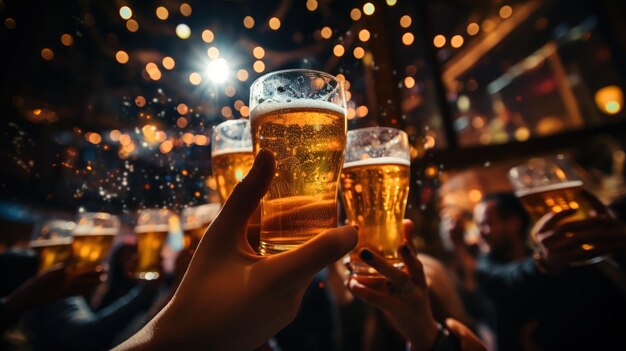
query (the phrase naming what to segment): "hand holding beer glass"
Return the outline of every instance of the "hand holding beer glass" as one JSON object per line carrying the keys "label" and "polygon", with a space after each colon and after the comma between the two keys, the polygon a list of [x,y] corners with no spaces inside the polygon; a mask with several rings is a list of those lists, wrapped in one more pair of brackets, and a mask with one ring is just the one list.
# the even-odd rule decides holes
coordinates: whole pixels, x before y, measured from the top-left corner
{"label": "hand holding beer glass", "polygon": [[170,228],[170,218],[172,214],[168,209],[146,209],[139,211],[135,231],[137,238],[137,243],[138,263],[135,272],[135,277],[143,280],[157,280],[162,273],[161,256],[161,252],[166,241]]}
{"label": "hand holding beer glass", "polygon": [[43,271],[59,263],[66,263],[71,256],[72,232],[76,225],[74,221],[54,220],[50,220],[44,222],[34,236],[30,243],[30,247],[38,254],[40,264],[39,271]]}
{"label": "hand holding beer glass", "polygon": [[107,255],[120,228],[120,221],[117,216],[103,212],[88,212],[84,213],[80,213],[73,232],[72,251],[72,262],[75,269],[82,270],[89,270],[101,263]]}
{"label": "hand holding beer glass", "polygon": [[405,132],[393,128],[374,127],[348,131],[344,165],[341,177],[341,190],[343,202],[350,224],[359,226],[359,241],[357,246],[350,254],[350,268],[352,273],[358,275],[378,275],[375,269],[360,260],[359,255],[360,249],[366,247],[390,261],[395,266],[400,268],[403,264],[396,250],[402,243],[403,218],[408,197],[410,176],[410,162],[408,136]]}
{"label": "hand holding beer glass", "polygon": [[223,204],[233,191],[234,187],[252,167],[254,157],[252,147],[250,124],[249,120],[244,119],[226,121],[214,127],[212,137],[211,148],[212,164],[213,174],[217,182],[219,192],[222,204]]}
{"label": "hand holding beer glass", "polygon": [[[515,194],[519,198],[532,219],[536,222],[549,213],[560,213],[567,210],[575,212],[571,215],[564,218],[561,223],[583,220],[592,216],[594,209],[591,203],[583,194],[583,183],[575,174],[571,166],[561,154],[554,157],[534,158],[523,164],[512,168],[509,172],[509,178],[515,190]],[[571,267],[591,264],[602,261],[605,257],[599,256],[584,261],[570,262]],[[582,244],[579,249],[586,252],[594,249],[593,245],[587,244]],[[564,237],[569,238],[575,234],[567,233]],[[533,239],[537,240],[536,233],[532,233]]]}
{"label": "hand holding beer glass", "polygon": [[193,206],[185,208],[182,212],[184,248],[195,250],[203,236],[207,228],[220,210],[220,204],[216,203],[211,203],[198,206]]}
{"label": "hand holding beer glass", "polygon": [[340,81],[326,73],[309,70],[287,70],[270,73],[256,80],[251,87],[250,104],[253,147],[256,154],[261,149],[272,150],[276,159],[276,172],[267,194],[261,202],[262,213],[261,218],[260,251],[263,256],[295,248],[326,229],[335,227],[337,220],[337,186],[343,160],[347,128],[345,95]]}

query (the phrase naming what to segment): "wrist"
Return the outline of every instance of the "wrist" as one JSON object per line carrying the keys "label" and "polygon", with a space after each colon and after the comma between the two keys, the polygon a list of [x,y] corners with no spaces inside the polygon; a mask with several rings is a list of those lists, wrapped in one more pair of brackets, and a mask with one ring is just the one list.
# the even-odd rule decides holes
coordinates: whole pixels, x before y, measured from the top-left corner
{"label": "wrist", "polygon": [[437,323],[436,325],[437,329],[433,340],[428,347],[424,348],[415,348],[411,344],[411,350],[414,351],[418,350],[435,351],[456,351],[461,350],[460,340],[450,332],[446,327],[442,325]]}

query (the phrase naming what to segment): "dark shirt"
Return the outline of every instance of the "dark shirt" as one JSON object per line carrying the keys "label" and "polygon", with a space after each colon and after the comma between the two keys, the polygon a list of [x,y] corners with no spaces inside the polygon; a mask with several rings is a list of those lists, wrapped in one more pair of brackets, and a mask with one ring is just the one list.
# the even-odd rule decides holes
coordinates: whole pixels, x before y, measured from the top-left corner
{"label": "dark shirt", "polygon": [[[528,346],[544,350],[596,350],[605,349],[626,350],[626,296],[618,287],[601,269],[607,262],[589,266],[569,268],[559,276],[549,276],[538,271],[532,258],[510,264],[487,255],[480,257],[477,269],[477,276],[481,290],[493,301],[496,309],[498,346],[500,351],[521,350]],[[617,273],[624,277],[623,271]]]}
{"label": "dark shirt", "polygon": [[153,294],[142,287],[136,287],[124,296],[100,311],[94,312],[83,297],[72,297],[49,304],[31,311],[24,316],[24,327],[34,350],[102,350],[110,348],[115,335],[123,329],[133,316],[149,307]]}

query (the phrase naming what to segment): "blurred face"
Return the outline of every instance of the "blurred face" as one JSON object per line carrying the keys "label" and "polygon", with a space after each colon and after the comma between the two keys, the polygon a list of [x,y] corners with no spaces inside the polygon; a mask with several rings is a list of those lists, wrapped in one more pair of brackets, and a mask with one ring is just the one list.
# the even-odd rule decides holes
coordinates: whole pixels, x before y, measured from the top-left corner
{"label": "blurred face", "polygon": [[498,253],[507,251],[513,240],[519,240],[520,222],[518,218],[504,218],[499,215],[495,201],[488,201],[477,204],[474,211],[474,219],[484,242],[488,245],[490,250]]}

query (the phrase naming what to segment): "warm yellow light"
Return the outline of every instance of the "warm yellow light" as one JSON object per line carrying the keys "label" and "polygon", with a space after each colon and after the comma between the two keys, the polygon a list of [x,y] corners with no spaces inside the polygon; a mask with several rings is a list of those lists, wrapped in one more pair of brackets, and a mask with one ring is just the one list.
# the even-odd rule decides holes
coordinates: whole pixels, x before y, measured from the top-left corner
{"label": "warm yellow light", "polygon": [[307,0],[306,5],[307,9],[312,12],[316,10],[318,6],[318,2],[315,0]]}
{"label": "warm yellow light", "polygon": [[128,6],[124,6],[119,9],[119,11],[120,17],[126,20],[130,19],[132,16],[132,11]]}
{"label": "warm yellow light", "polygon": [[223,117],[228,118],[232,117],[232,109],[230,107],[226,106],[225,106],[221,109],[221,113]]}
{"label": "warm yellow light", "polygon": [[243,22],[245,28],[250,29],[254,27],[255,23],[254,18],[250,16],[245,16]]}
{"label": "warm yellow light", "polygon": [[512,15],[513,11],[511,7],[511,6],[506,5],[506,6],[501,7],[499,11],[499,15],[502,19],[506,19],[510,17]]}
{"label": "warm yellow light", "polygon": [[99,144],[102,140],[102,138],[100,134],[94,132],[89,134],[88,141],[93,144]]}
{"label": "warm yellow light", "polygon": [[208,145],[209,141],[209,139],[204,135],[199,134],[194,137],[194,141],[196,145],[201,146],[203,146]]}
{"label": "warm yellow light", "polygon": [[616,85],[609,85],[611,86],[606,86],[598,90],[595,95],[595,101],[598,108],[604,113],[609,115],[613,115],[617,114],[622,111],[624,104],[624,98],[622,89]]}
{"label": "warm yellow light", "polygon": [[137,107],[143,107],[145,106],[147,102],[145,98],[145,97],[142,96],[140,95],[135,98],[135,103]]}
{"label": "warm yellow light", "polygon": [[269,27],[273,30],[277,30],[279,29],[281,25],[281,20],[276,17],[272,17],[269,21]]}
{"label": "warm yellow light", "polygon": [[242,106],[240,110],[240,113],[242,117],[248,117],[249,115],[249,107],[247,106]]}
{"label": "warm yellow light", "polygon": [[473,189],[468,192],[468,196],[469,200],[475,203],[477,203],[481,200],[483,195],[481,191],[477,189]]}
{"label": "warm yellow light", "polygon": [[456,35],[452,37],[450,43],[452,47],[457,48],[461,47],[463,45],[464,41],[463,37],[460,35]]}
{"label": "warm yellow light", "polygon": [[435,137],[431,135],[426,135],[424,139],[424,149],[427,150],[431,149],[435,147],[436,143]]}
{"label": "warm yellow light", "polygon": [[161,144],[159,148],[161,153],[166,154],[170,152],[173,148],[173,144],[172,141],[168,140],[166,140]]}
{"label": "warm yellow light", "polygon": [[63,34],[61,37],[61,43],[65,46],[70,46],[72,45],[74,41],[72,36],[69,34]]}
{"label": "warm yellow light", "polygon": [[122,146],[126,146],[132,143],[132,141],[131,137],[127,134],[123,134],[119,136],[119,142]]}
{"label": "warm yellow light", "polygon": [[185,24],[178,24],[176,28],[176,35],[181,39],[188,39],[191,35],[191,30],[189,26]]}
{"label": "warm yellow light", "polygon": [[249,76],[248,72],[244,69],[241,69],[237,72],[236,76],[238,80],[242,81],[242,82],[247,80],[249,77]]}
{"label": "warm yellow light", "polygon": [[519,127],[515,132],[515,138],[519,141],[524,141],[529,139],[530,135],[530,131],[528,128],[524,127]]}
{"label": "warm yellow light", "polygon": [[192,9],[190,5],[186,3],[184,3],[180,5],[179,9],[181,14],[186,17],[190,16],[192,13]]}
{"label": "warm yellow light", "polygon": [[365,106],[363,105],[356,108],[356,116],[360,118],[365,117],[368,113],[368,108]]}
{"label": "warm yellow light", "polygon": [[154,63],[152,62],[150,62],[146,64],[146,68],[145,68],[149,75],[159,70],[158,66]]}
{"label": "warm yellow light", "polygon": [[436,166],[431,164],[425,168],[424,173],[428,178],[433,178],[437,175],[438,171],[437,167]]}
{"label": "warm yellow light", "polygon": [[188,125],[188,121],[184,116],[183,118],[182,116],[177,119],[176,124],[179,128],[184,128]]}
{"label": "warm yellow light", "polygon": [[209,43],[213,42],[214,40],[214,34],[211,30],[207,29],[202,32],[202,38],[204,42]]}
{"label": "warm yellow light", "polygon": [[254,62],[253,67],[254,71],[258,73],[262,73],[265,69],[265,65],[263,61],[258,60]]}
{"label": "warm yellow light", "polygon": [[162,63],[163,67],[168,70],[172,70],[175,66],[175,62],[173,58],[168,56],[167,56],[163,58]]}
{"label": "warm yellow light", "polygon": [[138,31],[139,29],[139,25],[137,21],[133,19],[129,19],[126,23],[126,28],[127,26],[128,31],[133,32],[133,33]]}
{"label": "warm yellow light", "polygon": [[240,111],[241,107],[243,107],[245,105],[243,101],[241,100],[237,100],[234,102],[234,106],[237,111]]}
{"label": "warm yellow light", "polygon": [[367,29],[363,29],[359,32],[358,36],[360,41],[361,40],[363,42],[367,42],[370,38],[370,33]]}
{"label": "warm yellow light", "polygon": [[210,62],[209,63],[206,70],[206,74],[209,79],[215,83],[219,84],[223,83],[227,80],[230,73],[229,68],[228,62],[223,58],[219,58]]}
{"label": "warm yellow light", "polygon": [[413,77],[405,77],[404,81],[404,85],[409,89],[414,87],[415,85],[415,81]]}
{"label": "warm yellow light", "polygon": [[218,48],[216,47],[211,47],[207,50],[207,54],[210,59],[214,60],[219,58],[220,56],[220,52]]}
{"label": "warm yellow light", "polygon": [[233,97],[236,93],[236,88],[234,86],[228,85],[230,86],[225,87],[224,91],[225,95],[229,97]]}
{"label": "warm yellow light", "polygon": [[407,28],[411,25],[412,21],[412,19],[409,15],[405,15],[401,17],[400,22],[400,26],[403,28]]}
{"label": "warm yellow light", "polygon": [[125,64],[129,61],[129,57],[127,53],[125,51],[119,50],[121,51],[117,51],[115,55],[117,62],[119,62],[121,64]]}
{"label": "warm yellow light", "polygon": [[353,49],[353,54],[356,59],[360,59],[364,57],[365,53],[364,49],[361,47],[355,47],[354,51]]}
{"label": "warm yellow light", "polygon": [[320,33],[323,39],[329,39],[332,35],[332,30],[330,27],[326,26],[321,29]]}
{"label": "warm yellow light", "polygon": [[199,73],[195,72],[194,72],[189,75],[189,80],[192,85],[197,85],[201,84],[202,80],[202,77]]}
{"label": "warm yellow light", "polygon": [[119,130],[115,129],[111,131],[109,135],[110,139],[115,142],[119,141],[120,135],[121,137],[121,132]]}
{"label": "warm yellow light", "polygon": [[187,132],[183,134],[182,139],[185,144],[189,145],[194,143],[194,134]]}
{"label": "warm yellow light", "polygon": [[262,59],[265,55],[265,51],[262,47],[258,46],[253,49],[253,56],[258,59]]}
{"label": "warm yellow light", "polygon": [[363,63],[366,65],[372,65],[374,62],[374,58],[372,53],[368,51],[365,55],[363,59]]}
{"label": "warm yellow light", "polygon": [[183,103],[180,103],[177,107],[176,109],[179,114],[183,115],[188,113],[189,111],[189,109],[187,105]]}
{"label": "warm yellow light", "polygon": [[358,21],[361,17],[362,16],[361,11],[357,8],[355,8],[351,10],[350,15],[351,19],[355,21]]}
{"label": "warm yellow light", "polygon": [[403,44],[408,46],[409,45],[413,44],[414,40],[414,36],[412,33],[408,32],[402,36],[402,40]]}
{"label": "warm yellow light", "polygon": [[390,6],[394,6],[397,2],[397,0],[386,0],[387,5]]}
{"label": "warm yellow light", "polygon": [[467,27],[467,31],[468,35],[472,36],[476,35],[479,31],[480,28],[478,24],[474,22],[470,23],[469,23]]}
{"label": "warm yellow light", "polygon": [[333,48],[333,52],[335,56],[340,57],[344,55],[345,51],[345,50],[343,46],[344,45],[338,44]]}
{"label": "warm yellow light", "polygon": [[51,49],[47,48],[45,48],[41,50],[41,57],[45,60],[49,61],[53,59],[54,57],[54,53]]}
{"label": "warm yellow light", "polygon": [[435,47],[440,48],[444,46],[446,42],[446,37],[440,34],[438,35],[436,35],[433,40],[433,43]]}
{"label": "warm yellow light", "polygon": [[162,20],[166,20],[169,16],[169,12],[166,7],[160,6],[156,8],[156,15],[158,19]]}
{"label": "warm yellow light", "polygon": [[375,8],[374,4],[368,2],[363,5],[363,13],[365,13],[367,15],[371,15],[375,12]]}
{"label": "warm yellow light", "polygon": [[347,110],[347,118],[350,120],[354,119],[356,116],[356,112],[354,108],[350,107]]}
{"label": "warm yellow light", "polygon": [[483,21],[481,27],[482,28],[484,32],[489,33],[494,31],[497,25],[495,21],[491,19],[487,19]]}

